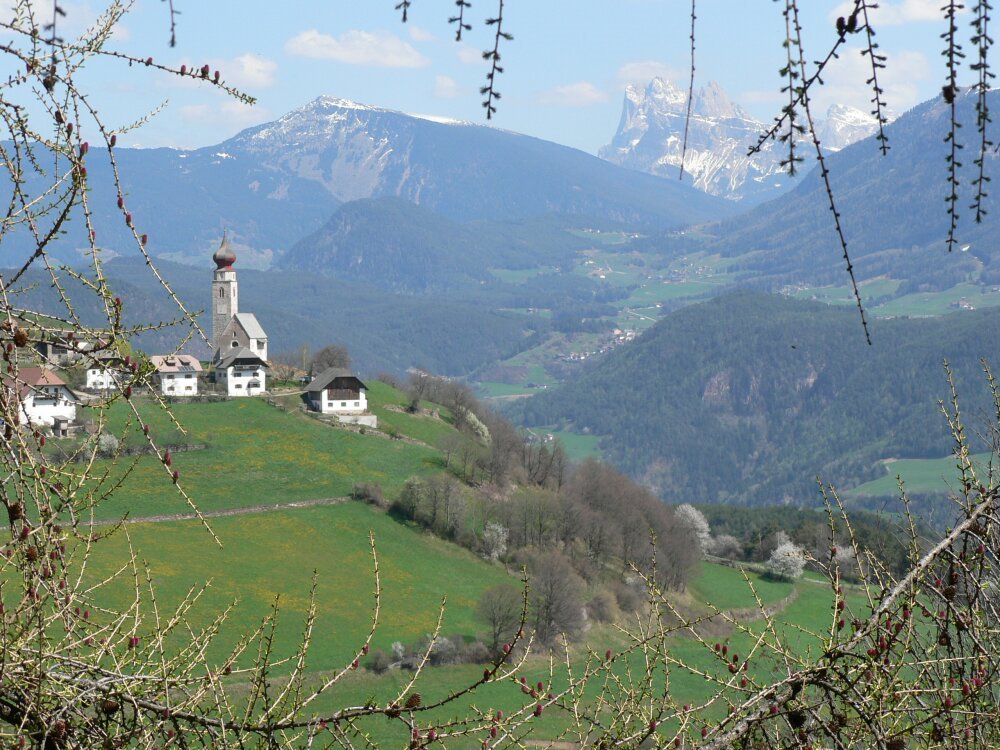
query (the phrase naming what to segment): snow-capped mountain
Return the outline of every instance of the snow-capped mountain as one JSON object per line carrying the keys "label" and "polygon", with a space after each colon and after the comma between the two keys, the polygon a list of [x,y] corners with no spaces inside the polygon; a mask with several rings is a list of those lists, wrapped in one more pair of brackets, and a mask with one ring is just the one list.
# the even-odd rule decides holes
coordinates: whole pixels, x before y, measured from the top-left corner
{"label": "snow-capped mountain", "polygon": [[[779,142],[767,142],[759,153],[748,155],[749,148],[768,127],[734,103],[717,83],[712,82],[695,92],[692,102],[687,151],[684,157],[684,169],[696,188],[710,194],[736,201],[745,200],[757,203],[782,191],[798,180],[788,176],[781,167],[781,159],[787,159],[787,148]],[[655,78],[642,90],[630,84],[626,89],[622,114],[618,129],[610,144],[600,150],[599,156],[616,164],[665,177],[677,177],[681,161],[687,105],[687,92],[663,78]],[[836,151],[873,133],[877,125],[873,116],[843,105],[833,105],[817,127],[821,142],[827,150]],[[808,159],[809,152],[804,148],[800,154]]]}
{"label": "snow-capped mountain", "polygon": [[[485,125],[403,113],[325,95],[284,115],[277,120],[247,129],[222,143],[194,150],[120,148],[117,152],[129,208],[142,220],[141,231],[149,235],[151,253],[177,260],[201,262],[212,254],[225,228],[245,266],[266,267],[302,237],[322,227],[339,206],[361,198],[398,197],[453,220],[523,220],[549,214],[575,215],[582,226],[617,225],[651,229],[673,227],[732,215],[734,206],[685,184],[625,169],[576,149]],[[129,247],[130,232],[117,213],[113,179],[101,159],[93,164],[93,204],[98,235],[110,250]],[[30,253],[30,236],[24,232],[23,247]]]}

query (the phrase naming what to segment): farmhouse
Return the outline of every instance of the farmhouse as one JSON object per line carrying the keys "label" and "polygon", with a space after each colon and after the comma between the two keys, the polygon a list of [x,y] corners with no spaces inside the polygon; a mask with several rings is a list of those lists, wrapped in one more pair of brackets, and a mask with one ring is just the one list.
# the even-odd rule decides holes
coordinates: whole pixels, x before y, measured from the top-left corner
{"label": "farmhouse", "polygon": [[266,379],[267,363],[261,357],[244,347],[221,353],[221,358],[215,363],[215,380],[217,384],[224,385],[228,396],[233,397],[258,395],[266,388]]}
{"label": "farmhouse", "polygon": [[268,337],[254,314],[239,311],[237,277],[233,266],[236,256],[224,234],[221,244],[213,256],[216,267],[213,277],[212,288],[213,333],[215,376],[216,383],[225,385],[229,396],[257,395],[266,390],[267,354]]}
{"label": "farmhouse", "polygon": [[20,368],[16,376],[8,376],[4,378],[4,387],[10,392],[16,393],[20,406],[21,413],[29,424],[51,426],[56,434],[66,435],[68,424],[76,419],[76,408],[79,398],[54,371],[46,368]]}
{"label": "farmhouse", "polygon": [[40,357],[50,364],[58,366],[70,365],[78,362],[86,355],[107,346],[107,339],[95,335],[85,338],[72,338],[73,333],[69,332],[67,337],[57,331],[52,338],[36,341],[33,345]]}
{"label": "farmhouse", "polygon": [[194,356],[179,354],[172,355],[155,355],[149,358],[156,371],[156,380],[161,394],[165,396],[195,396],[198,392],[198,373],[203,372],[200,363]]}
{"label": "farmhouse", "polygon": [[119,355],[112,353],[107,353],[98,356],[89,364],[86,373],[85,387],[87,390],[102,391],[121,388],[121,384],[129,378],[128,369]]}
{"label": "farmhouse", "polygon": [[329,368],[315,377],[305,388],[309,406],[313,411],[336,416],[338,421],[377,427],[377,416],[367,414],[367,387],[349,370],[342,368]]}

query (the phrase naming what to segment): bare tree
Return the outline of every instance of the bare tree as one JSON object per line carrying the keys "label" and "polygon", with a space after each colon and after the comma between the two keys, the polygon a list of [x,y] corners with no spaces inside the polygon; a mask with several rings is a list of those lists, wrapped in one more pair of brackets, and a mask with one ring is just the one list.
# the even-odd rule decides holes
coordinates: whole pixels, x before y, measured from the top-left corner
{"label": "bare tree", "polygon": [[490,628],[490,648],[493,654],[500,653],[502,644],[512,640],[521,622],[523,593],[511,584],[499,584],[484,591],[477,604],[477,616]]}
{"label": "bare tree", "polygon": [[351,360],[350,355],[346,347],[340,344],[330,344],[317,351],[312,357],[310,364],[310,370],[315,375],[331,368],[341,368],[346,369],[350,368]]}

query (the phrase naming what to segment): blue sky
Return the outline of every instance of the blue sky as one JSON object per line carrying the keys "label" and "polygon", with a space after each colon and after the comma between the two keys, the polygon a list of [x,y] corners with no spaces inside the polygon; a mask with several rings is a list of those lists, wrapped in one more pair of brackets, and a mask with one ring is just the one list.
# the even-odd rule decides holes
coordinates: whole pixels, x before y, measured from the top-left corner
{"label": "blue sky", "polygon": [[[214,144],[253,124],[272,120],[324,93],[397,110],[485,122],[478,92],[487,71],[480,52],[493,42],[482,21],[495,10],[497,0],[474,0],[468,13],[474,27],[460,45],[447,21],[454,3],[442,0],[412,0],[409,23],[403,25],[391,0],[176,0],[178,46],[170,49],[168,5],[161,0],[138,0],[111,44],[118,50],[170,64],[208,65],[259,100],[253,108],[241,105],[199,83],[148,70],[95,64],[86,71],[109,126],[124,125],[166,103],[149,123],[123,141],[130,145],[194,147]],[[507,0],[505,26],[516,38],[502,46],[504,72],[498,84],[503,96],[492,124],[594,152],[610,140],[617,126],[625,84],[646,82],[655,74],[686,83],[689,69],[689,1],[678,0]],[[779,110],[784,26],[780,4],[769,0],[699,0],[696,69],[696,86],[715,79],[752,114],[766,120]],[[874,18],[890,67],[883,79],[889,106],[899,113],[938,92],[942,82],[940,0],[882,0]],[[818,100],[822,108],[835,101],[867,109],[866,64],[855,45],[836,63]],[[830,0],[801,0],[807,56],[820,56],[836,38],[832,22],[847,3]],[[104,6],[99,0],[64,0],[67,34],[91,21]],[[961,25],[967,39],[970,16],[966,13]]]}

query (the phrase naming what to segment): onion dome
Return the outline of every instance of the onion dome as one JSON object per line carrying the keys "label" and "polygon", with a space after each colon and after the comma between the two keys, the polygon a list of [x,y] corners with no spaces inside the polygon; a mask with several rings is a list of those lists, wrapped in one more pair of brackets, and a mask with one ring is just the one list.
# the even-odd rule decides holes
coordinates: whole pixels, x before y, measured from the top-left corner
{"label": "onion dome", "polygon": [[217,270],[222,270],[230,268],[236,260],[236,255],[229,244],[226,232],[225,232],[219,247],[212,257],[217,267]]}

